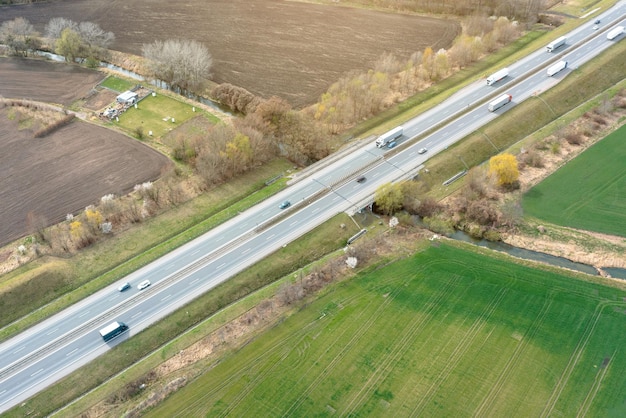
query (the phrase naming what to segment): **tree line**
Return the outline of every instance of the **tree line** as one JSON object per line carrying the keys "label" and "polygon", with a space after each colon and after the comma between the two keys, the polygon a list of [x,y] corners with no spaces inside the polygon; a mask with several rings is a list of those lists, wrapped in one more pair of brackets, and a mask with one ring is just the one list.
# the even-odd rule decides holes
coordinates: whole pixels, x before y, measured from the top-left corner
{"label": "tree line", "polygon": [[510,0],[506,1],[498,0],[350,0],[351,3],[390,9],[394,10],[433,14],[464,16],[478,15],[493,16],[505,16],[526,22],[536,22],[537,16],[545,7],[545,0]]}

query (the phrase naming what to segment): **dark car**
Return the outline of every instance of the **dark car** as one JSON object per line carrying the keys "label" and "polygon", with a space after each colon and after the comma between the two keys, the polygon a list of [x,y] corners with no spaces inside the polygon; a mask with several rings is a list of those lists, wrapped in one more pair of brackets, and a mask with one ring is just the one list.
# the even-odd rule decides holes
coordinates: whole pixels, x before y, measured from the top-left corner
{"label": "dark car", "polygon": [[130,288],[131,286],[129,282],[125,282],[125,283],[118,287],[118,289],[121,293],[122,292]]}
{"label": "dark car", "polygon": [[387,146],[389,148],[393,148],[398,144],[394,141],[390,142],[389,142]]}
{"label": "dark car", "polygon": [[360,176],[355,180],[359,183],[361,183],[365,182],[366,178],[365,176]]}
{"label": "dark car", "polygon": [[601,23],[600,19],[598,19],[593,22],[597,25]]}
{"label": "dark car", "polygon": [[289,203],[291,202],[287,200],[283,202],[279,205],[280,210],[281,209],[285,209],[289,207],[291,203]]}

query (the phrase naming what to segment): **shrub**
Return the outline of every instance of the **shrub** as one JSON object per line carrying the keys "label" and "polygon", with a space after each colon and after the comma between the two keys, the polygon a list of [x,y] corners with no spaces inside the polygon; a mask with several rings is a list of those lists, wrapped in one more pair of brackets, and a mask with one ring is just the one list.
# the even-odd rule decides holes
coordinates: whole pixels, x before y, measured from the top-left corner
{"label": "shrub", "polygon": [[523,163],[531,167],[540,168],[544,167],[544,163],[543,158],[540,153],[533,149],[531,149],[524,153],[521,158]]}
{"label": "shrub", "polygon": [[582,134],[575,132],[570,132],[565,135],[565,139],[569,144],[574,145],[579,145],[583,143],[584,142],[584,138]]}
{"label": "shrub", "polygon": [[47,125],[35,132],[34,137],[37,138],[43,137],[68,124],[75,118],[75,114],[69,114],[58,120],[54,122]]}

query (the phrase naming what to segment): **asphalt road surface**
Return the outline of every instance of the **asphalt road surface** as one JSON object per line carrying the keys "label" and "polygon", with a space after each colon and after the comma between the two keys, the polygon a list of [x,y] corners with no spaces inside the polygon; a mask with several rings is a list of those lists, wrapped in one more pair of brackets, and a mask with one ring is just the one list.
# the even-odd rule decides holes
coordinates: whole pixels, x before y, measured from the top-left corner
{"label": "asphalt road surface", "polygon": [[[178,308],[342,211],[353,213],[370,203],[377,187],[384,183],[414,176],[429,157],[443,150],[522,101],[551,87],[573,70],[622,39],[624,34],[612,41],[606,40],[606,31],[617,24],[626,25],[626,3],[622,1],[599,17],[603,21],[599,30],[592,29],[594,19],[567,35],[568,43],[553,53],[548,53],[543,48],[509,66],[509,77],[491,86],[487,86],[484,78],[471,84],[434,108],[403,124],[404,134],[398,142],[398,152],[375,147],[374,141],[336,161],[321,168],[277,195],[250,209],[195,240],[131,274],[119,282],[104,289],[0,345],[0,412],[7,410],[152,324]],[[121,321],[131,326],[129,330],[105,344],[97,331],[113,321]],[[513,102],[494,112],[487,111],[487,103],[503,93],[512,94]],[[547,67],[562,59],[569,61],[569,67],[551,78],[546,75]],[[153,284],[140,292],[136,285],[147,278]],[[127,291],[119,292],[116,287],[127,280],[133,286]],[[289,208],[281,210],[278,205],[285,200],[292,202]],[[365,175],[366,181],[361,183],[354,181],[358,175]],[[423,154],[417,152],[421,147],[429,150]]]}

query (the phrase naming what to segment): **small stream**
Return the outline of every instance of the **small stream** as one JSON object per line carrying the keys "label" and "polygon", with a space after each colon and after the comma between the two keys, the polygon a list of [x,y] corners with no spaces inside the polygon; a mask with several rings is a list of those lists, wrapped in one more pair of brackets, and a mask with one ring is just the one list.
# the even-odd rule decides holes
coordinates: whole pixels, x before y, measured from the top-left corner
{"label": "small stream", "polygon": [[[587,264],[575,262],[565,258],[551,255],[544,253],[520,248],[501,242],[493,242],[482,239],[478,240],[471,237],[463,231],[456,231],[449,237],[458,240],[474,244],[483,247],[504,252],[510,255],[523,259],[542,262],[548,264],[598,276],[600,274],[595,267]],[[609,274],[612,278],[626,279],[626,269],[622,268],[606,267],[602,267],[602,270]]]}

